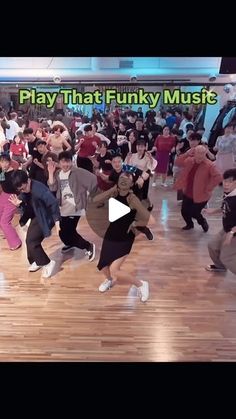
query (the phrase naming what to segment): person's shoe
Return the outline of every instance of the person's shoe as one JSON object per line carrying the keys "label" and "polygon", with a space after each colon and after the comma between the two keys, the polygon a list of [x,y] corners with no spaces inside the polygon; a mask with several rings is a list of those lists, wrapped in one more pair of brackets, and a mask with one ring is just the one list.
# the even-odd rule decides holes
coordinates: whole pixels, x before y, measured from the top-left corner
{"label": "person's shoe", "polygon": [[143,227],[142,233],[146,235],[147,239],[150,240],[150,241],[154,239],[153,233],[151,231],[148,227]]}
{"label": "person's shoe", "polygon": [[48,265],[43,266],[43,270],[42,275],[43,278],[47,278],[51,277],[53,271],[56,264],[57,263],[53,260],[51,260]]}
{"label": "person's shoe", "polygon": [[168,188],[168,184],[165,183],[161,183],[161,186],[166,188],[167,186]]}
{"label": "person's shoe", "polygon": [[189,230],[195,227],[194,226],[193,224],[189,224],[191,225],[187,225],[183,227],[182,226],[182,230]]}
{"label": "person's shoe", "polygon": [[12,251],[19,249],[22,245],[22,243],[19,244],[19,245],[13,248],[10,248],[11,252]]}
{"label": "person's shoe", "polygon": [[156,187],[156,182],[153,182],[152,185],[152,187]]}
{"label": "person's shoe", "polygon": [[64,255],[64,253],[68,252],[73,249],[74,249],[74,246],[64,246],[63,248],[62,246],[61,253],[63,253]]}
{"label": "person's shoe", "polygon": [[207,232],[209,230],[209,226],[206,220],[204,220],[204,221],[201,225],[204,232]]}
{"label": "person's shoe", "polygon": [[142,282],[142,286],[138,287],[138,290],[141,301],[144,302],[148,300],[149,296],[149,283],[146,281],[140,281]]}
{"label": "person's shoe", "polygon": [[34,262],[29,266],[28,271],[31,272],[35,272],[40,269],[41,269],[42,266],[39,266],[35,263],[37,262]]}
{"label": "person's shoe", "polygon": [[90,243],[90,247],[89,250],[88,250],[85,252],[88,257],[89,261],[92,262],[94,260],[95,256],[95,245],[94,243]]}
{"label": "person's shoe", "polygon": [[204,268],[208,271],[215,272],[224,272],[228,271],[224,268],[221,268],[217,267],[213,264],[211,265],[209,265]]}
{"label": "person's shoe", "polygon": [[110,279],[106,279],[99,287],[99,291],[102,292],[104,292],[110,289],[113,285],[113,281]]}

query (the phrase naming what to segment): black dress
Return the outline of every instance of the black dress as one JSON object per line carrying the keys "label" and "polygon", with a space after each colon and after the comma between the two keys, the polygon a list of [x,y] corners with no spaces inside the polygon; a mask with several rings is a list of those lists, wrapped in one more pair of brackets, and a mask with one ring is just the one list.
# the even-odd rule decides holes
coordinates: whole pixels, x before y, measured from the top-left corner
{"label": "black dress", "polygon": [[[135,237],[134,233],[131,231],[127,233],[128,228],[135,218],[136,210],[131,210],[128,214],[113,222],[111,222],[105,234],[103,242],[99,261],[97,267],[100,270],[107,266],[109,266],[116,260],[130,253]],[[129,192],[126,196],[122,196],[118,195],[115,199],[125,205],[129,206],[127,199]]]}

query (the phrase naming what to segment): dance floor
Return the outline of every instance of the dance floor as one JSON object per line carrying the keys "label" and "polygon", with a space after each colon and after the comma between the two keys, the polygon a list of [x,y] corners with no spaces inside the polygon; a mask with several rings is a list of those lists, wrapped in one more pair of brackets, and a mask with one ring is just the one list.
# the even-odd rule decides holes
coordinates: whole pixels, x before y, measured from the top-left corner
{"label": "dance floor", "polygon": [[[152,229],[155,235],[155,241],[148,241],[143,235],[138,237],[124,267],[129,272],[134,266],[138,278],[148,280],[150,285],[150,299],[145,303],[141,302],[134,287],[129,288],[128,284],[117,285],[104,294],[98,293],[98,287],[103,279],[96,267],[102,240],[94,234],[88,225],[85,218],[81,220],[79,227],[81,234],[90,241],[94,241],[97,247],[96,261],[90,263],[86,258],[83,251],[76,250],[63,256],[60,252],[62,245],[54,230],[52,237],[45,240],[44,246],[50,257],[56,260],[56,274],[50,279],[41,280],[41,271],[29,274],[25,246],[14,252],[9,251],[5,240],[0,235],[0,361],[56,361],[60,360],[77,361],[236,361],[236,278],[232,273],[214,274],[204,270],[204,266],[210,262],[207,249],[207,242],[221,227],[221,218],[218,216],[208,217],[210,228],[208,233],[204,233],[199,225],[195,224],[195,229],[188,231],[180,230],[184,223],[180,214],[180,207],[176,202],[176,194],[171,187],[164,189],[159,186],[150,189],[152,201],[156,204],[153,213],[157,223]],[[213,207],[222,193],[222,188],[217,188],[210,203]],[[25,237],[25,231],[19,229],[21,237]]]}

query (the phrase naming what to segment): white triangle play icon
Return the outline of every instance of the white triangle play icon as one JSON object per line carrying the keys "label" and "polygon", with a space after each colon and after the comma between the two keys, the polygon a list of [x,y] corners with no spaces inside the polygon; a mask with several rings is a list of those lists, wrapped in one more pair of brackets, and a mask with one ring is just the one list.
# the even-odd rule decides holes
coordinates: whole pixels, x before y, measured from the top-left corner
{"label": "white triangle play icon", "polygon": [[113,222],[129,213],[131,211],[129,207],[121,203],[115,199],[114,198],[110,198],[108,202],[108,207],[109,221],[112,222]]}

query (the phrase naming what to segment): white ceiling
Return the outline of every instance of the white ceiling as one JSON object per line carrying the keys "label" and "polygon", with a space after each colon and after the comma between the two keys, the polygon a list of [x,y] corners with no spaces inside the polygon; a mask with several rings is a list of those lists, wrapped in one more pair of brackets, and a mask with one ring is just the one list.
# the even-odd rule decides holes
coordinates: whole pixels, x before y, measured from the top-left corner
{"label": "white ceiling", "polygon": [[[0,82],[20,80],[39,81],[50,81],[55,76],[60,76],[62,81],[77,80],[120,80],[127,81],[133,76],[137,76],[138,80],[184,80],[193,82],[208,81],[210,75],[216,74],[220,82],[228,81],[230,76],[225,76],[219,75],[219,70],[221,57],[0,57]],[[120,61],[133,61],[133,68],[120,68]]]}

